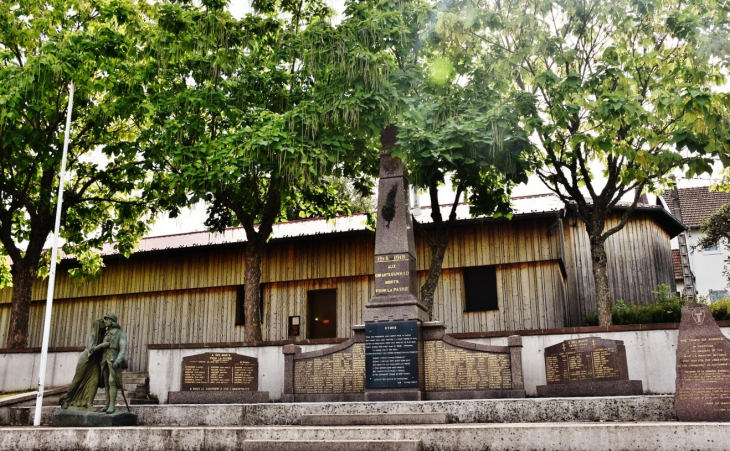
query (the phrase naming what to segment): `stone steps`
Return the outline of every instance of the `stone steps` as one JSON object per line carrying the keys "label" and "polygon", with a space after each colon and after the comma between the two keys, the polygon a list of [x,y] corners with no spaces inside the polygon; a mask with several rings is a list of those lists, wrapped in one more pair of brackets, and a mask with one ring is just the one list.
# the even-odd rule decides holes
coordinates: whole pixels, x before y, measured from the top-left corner
{"label": "stone steps", "polygon": [[245,451],[422,451],[422,445],[420,440],[360,440],[356,441],[336,440],[327,441],[317,440],[304,441],[292,440],[248,440],[243,443]]}
{"label": "stone steps", "polygon": [[[673,396],[633,396],[629,397],[490,399],[444,401],[320,403],[277,403],[210,405],[136,405],[130,410],[138,416],[138,425],[153,426],[173,426],[184,427],[205,425],[218,426],[300,425],[304,415],[332,415],[447,414],[450,423],[508,423],[629,421],[675,421],[676,417]],[[30,425],[33,416],[34,406],[11,408],[10,418],[11,424],[19,426]],[[56,407],[43,407],[42,424],[50,426]]]}
{"label": "stone steps", "polygon": [[[685,423],[669,422],[591,423],[579,422],[557,423],[467,424],[396,426],[317,427],[309,426],[189,427],[135,427],[89,428],[9,427],[0,429],[0,451],[37,450],[41,451],[60,450],[127,451],[133,449],[156,451],[179,451],[275,449],[305,450],[314,449],[357,450],[373,448],[346,448],[358,443],[375,441],[385,446],[390,442],[398,442],[396,446],[407,446],[407,442],[420,442],[424,451],[488,450],[493,451],[521,450],[562,451],[593,450],[599,451],[618,450],[632,451],[645,450],[725,450],[730,442],[730,423]],[[275,447],[279,442],[288,448]]]}
{"label": "stone steps", "polygon": [[327,415],[305,414],[301,415],[300,420],[300,424],[304,426],[340,426],[363,425],[404,425],[427,424],[449,424],[449,415],[443,411],[436,413],[396,413],[374,414],[331,414]]}
{"label": "stone steps", "polygon": [[[158,399],[149,393],[149,376],[147,372],[123,372],[123,379],[124,383],[123,385],[125,394],[130,405],[137,405],[158,404]],[[105,393],[104,389],[99,389],[94,399],[93,405],[98,406],[103,406],[106,402]],[[120,391],[117,396],[116,406],[124,406],[124,400]]]}

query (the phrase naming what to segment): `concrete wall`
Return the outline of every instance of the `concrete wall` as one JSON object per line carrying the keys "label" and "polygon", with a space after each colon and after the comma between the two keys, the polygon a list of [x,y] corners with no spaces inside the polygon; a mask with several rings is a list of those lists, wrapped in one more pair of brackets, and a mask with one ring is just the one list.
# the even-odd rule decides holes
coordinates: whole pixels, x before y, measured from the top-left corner
{"label": "concrete wall", "polygon": [[[544,349],[565,340],[595,336],[606,339],[623,340],[626,350],[629,375],[630,379],[642,381],[645,394],[673,394],[675,390],[676,366],[676,354],[678,330],[670,329],[667,330],[656,330],[613,332],[582,334],[566,334],[523,336],[523,349],[522,358],[525,389],[528,396],[536,396],[536,386],[546,384],[546,376],[544,362]],[[465,339],[475,343],[503,346],[507,345],[507,337],[491,338]],[[726,336],[730,337],[730,327],[720,328]]]}
{"label": "concrete wall", "polygon": [[[216,353],[221,352],[234,353],[257,358],[259,363],[259,369],[258,382],[260,391],[268,391],[271,400],[277,400],[281,398],[284,388],[284,355],[282,351],[283,346],[259,346],[255,347],[233,347],[182,349],[149,349],[149,356],[150,393],[157,396],[161,404],[167,403],[168,392],[181,390],[182,357],[204,353]],[[307,352],[326,348],[333,345],[301,345],[302,351]]]}
{"label": "concrete wall", "polygon": [[[675,389],[677,329],[655,330],[544,335],[524,335],[522,359],[525,388],[528,396],[536,396],[536,386],[546,384],[544,361],[544,348],[566,340],[596,336],[601,338],[624,341],[628,360],[629,378],[643,381],[644,392],[648,394],[673,394]],[[159,398],[161,403],[167,403],[168,392],[181,390],[182,357],[208,352],[230,352],[258,358],[259,362],[259,390],[269,392],[272,400],[279,400],[283,392],[284,378],[284,358],[281,346],[260,346],[256,347],[236,347],[181,349],[149,349],[150,392]],[[39,354],[24,353],[0,354],[0,392],[36,389],[38,378]],[[58,352],[49,354],[49,359],[46,379],[48,388],[70,384],[80,352]],[[466,339],[470,342],[503,346],[507,346],[507,337]],[[307,352],[326,348],[331,345],[302,345],[302,351]],[[720,328],[726,336],[730,337],[730,327]]]}
{"label": "concrete wall", "polygon": [[[38,385],[40,364],[40,353],[0,353],[0,392],[14,392],[32,390],[36,390]],[[76,366],[81,353],[79,350],[69,352],[49,352],[46,370],[45,387],[50,388],[69,385],[73,379]]]}

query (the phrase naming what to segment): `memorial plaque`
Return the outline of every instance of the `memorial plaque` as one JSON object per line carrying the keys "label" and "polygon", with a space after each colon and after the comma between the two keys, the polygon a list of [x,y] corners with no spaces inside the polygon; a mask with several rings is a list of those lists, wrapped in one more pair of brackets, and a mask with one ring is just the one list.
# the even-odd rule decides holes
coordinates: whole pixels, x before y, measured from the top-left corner
{"label": "memorial plaque", "polygon": [[682,317],[679,331],[676,358],[676,380],[675,407],[679,421],[730,421],[730,343],[714,320],[706,304],[689,304],[682,308]]}
{"label": "memorial plaque", "polygon": [[561,343],[545,348],[545,366],[547,385],[537,387],[538,396],[605,396],[638,395],[642,394],[642,381],[630,381],[629,376],[625,348],[622,341],[606,339],[602,339],[598,337],[588,337],[574,340],[567,340]]}
{"label": "memorial plaque", "polygon": [[182,358],[182,376],[181,391],[258,391],[258,362],[256,358],[230,353],[206,353]]}
{"label": "memorial plaque", "polygon": [[316,358],[296,360],[294,369],[297,376],[294,381],[294,392],[298,394],[325,394],[348,393],[359,393],[364,391],[364,377],[365,369],[364,344],[356,343],[348,349]]}
{"label": "memorial plaque", "polygon": [[375,258],[375,292],[376,296],[381,296],[391,294],[406,293],[411,291],[411,286],[415,286],[415,259],[408,253],[377,255]]}
{"label": "memorial plaque", "polygon": [[368,323],[365,327],[365,354],[366,388],[370,389],[379,388],[419,388],[418,321],[392,321],[394,322]]}
{"label": "memorial plaque", "polygon": [[628,374],[625,351],[622,341],[602,339],[597,337],[590,337],[574,340],[568,340],[553,346],[545,348],[545,366],[548,385],[560,383],[599,380],[628,380]]}
{"label": "memorial plaque", "polygon": [[479,352],[454,346],[440,341],[426,341],[424,354],[426,358],[425,370],[426,380],[426,391],[458,390],[512,389],[511,378],[510,357],[508,353]]}

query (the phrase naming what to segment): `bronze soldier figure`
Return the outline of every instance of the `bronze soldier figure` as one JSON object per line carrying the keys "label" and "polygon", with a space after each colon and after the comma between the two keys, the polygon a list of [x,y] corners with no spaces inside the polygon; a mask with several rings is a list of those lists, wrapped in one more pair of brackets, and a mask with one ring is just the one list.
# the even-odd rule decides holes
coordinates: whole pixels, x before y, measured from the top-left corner
{"label": "bronze soldier figure", "polygon": [[117,321],[117,316],[113,313],[109,313],[104,316],[104,323],[106,330],[102,344],[104,348],[101,364],[101,368],[105,386],[106,404],[103,410],[108,414],[114,413],[118,388],[123,388],[122,371],[128,367],[127,361],[125,357],[127,345],[127,337]]}

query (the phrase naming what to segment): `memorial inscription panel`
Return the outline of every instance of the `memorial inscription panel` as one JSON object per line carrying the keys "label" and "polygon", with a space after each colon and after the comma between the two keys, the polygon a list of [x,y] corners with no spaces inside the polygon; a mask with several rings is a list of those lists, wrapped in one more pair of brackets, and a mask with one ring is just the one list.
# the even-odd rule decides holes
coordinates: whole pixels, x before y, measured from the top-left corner
{"label": "memorial inscription panel", "polygon": [[675,408],[679,421],[730,421],[730,343],[715,322],[707,306],[702,304],[689,304],[683,308],[678,338],[676,376]]}
{"label": "memorial inscription panel", "polygon": [[365,354],[366,388],[411,388],[419,386],[418,344],[418,321],[396,321],[394,322],[369,323],[365,324]]}
{"label": "memorial inscription panel", "polygon": [[545,364],[547,384],[559,384],[573,382],[617,380],[628,380],[628,374],[626,362],[625,350],[621,341],[602,339],[594,337],[572,340],[567,340],[561,343],[545,348]]}
{"label": "memorial inscription panel", "polygon": [[426,390],[472,390],[495,389],[512,389],[509,353],[478,352],[456,347],[440,341],[429,341],[424,344],[425,366],[425,380]]}
{"label": "memorial inscription panel", "polygon": [[348,349],[319,357],[294,361],[296,376],[294,383],[294,392],[298,394],[325,394],[348,393],[359,393],[364,391],[365,357],[365,346],[361,343],[355,343]]}
{"label": "memorial inscription panel", "polygon": [[182,376],[181,391],[258,391],[258,359],[233,353],[206,353],[198,355],[190,356],[182,358]]}
{"label": "memorial inscription panel", "polygon": [[375,290],[376,296],[381,296],[390,294],[410,292],[412,279],[415,274],[415,259],[408,253],[380,255],[375,257]]}

